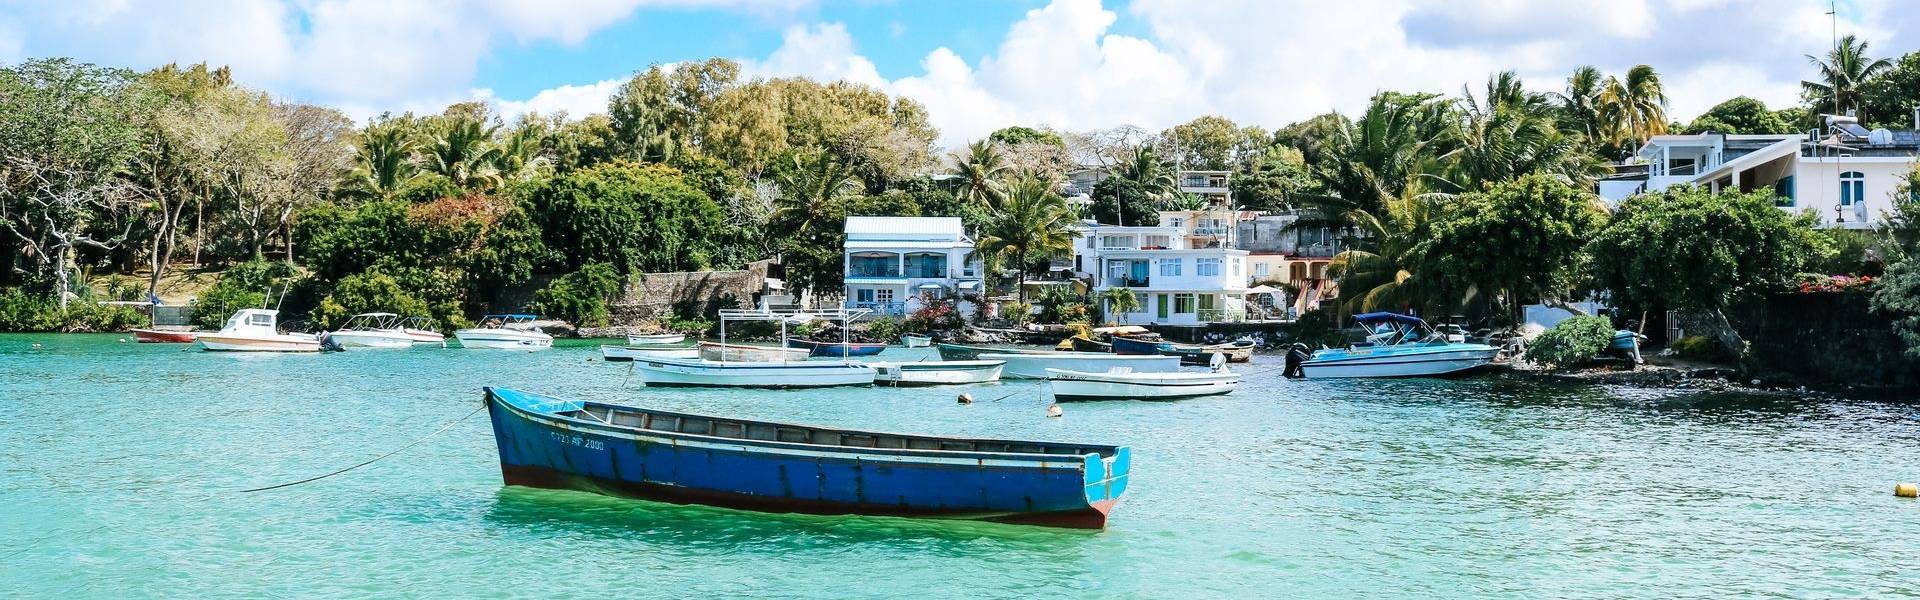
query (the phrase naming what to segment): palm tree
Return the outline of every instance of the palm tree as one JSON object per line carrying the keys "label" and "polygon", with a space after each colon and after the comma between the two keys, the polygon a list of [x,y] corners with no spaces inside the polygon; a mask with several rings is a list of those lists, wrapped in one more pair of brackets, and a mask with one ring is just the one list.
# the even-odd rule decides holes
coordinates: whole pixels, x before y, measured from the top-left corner
{"label": "palm tree", "polygon": [[1603,171],[1604,162],[1588,153],[1576,140],[1559,131],[1545,96],[1526,92],[1518,79],[1509,71],[1488,80],[1486,97],[1477,99],[1469,90],[1463,93],[1463,118],[1455,135],[1458,147],[1451,156],[1444,178],[1447,187],[1453,191],[1468,191],[1534,173],[1555,175],[1579,185],[1587,185]]}
{"label": "palm tree", "polygon": [[1164,202],[1165,209],[1175,211],[1198,211],[1207,209],[1207,200],[1195,194],[1182,192],[1174,195]]}
{"label": "palm tree", "polygon": [[[1096,296],[1096,301],[1102,304],[1110,322],[1123,323],[1127,314],[1139,311],[1142,307],[1137,295],[1129,288],[1125,287],[1115,287],[1099,292]],[[1116,315],[1120,318],[1117,322],[1111,318]]]}
{"label": "palm tree", "polygon": [[1599,99],[1604,81],[1601,72],[1593,66],[1581,66],[1568,78],[1565,91],[1557,93],[1550,93],[1549,97],[1558,104],[1562,124],[1571,133],[1580,133],[1589,142],[1600,142],[1601,132]]}
{"label": "palm tree", "polygon": [[[1071,214],[1064,199],[1057,194],[1049,180],[1033,176],[1024,176],[1010,183],[998,211],[988,218],[976,240],[975,255],[990,265],[989,272],[995,272],[998,265],[1011,262],[1019,274],[1021,284],[1025,281],[1034,262],[1070,255],[1074,238]],[[1017,285],[1021,302],[1026,302],[1024,285]]]}
{"label": "palm tree", "polygon": [[1624,79],[1611,77],[1606,80],[1598,97],[1603,132],[1611,144],[1624,148],[1644,142],[1654,136],[1666,133],[1668,122],[1665,112],[1667,101],[1658,73],[1649,65],[1637,65],[1629,70]]}
{"label": "palm tree", "polygon": [[838,287],[843,242],[838,236],[845,218],[845,198],[863,187],[861,181],[854,175],[852,166],[831,152],[794,153],[774,178],[780,192],[768,224],[769,232],[782,250],[790,282],[797,289],[830,289]]}
{"label": "palm tree", "polygon": [[1390,200],[1379,213],[1356,211],[1347,218],[1364,232],[1367,249],[1355,248],[1336,254],[1328,269],[1329,275],[1337,279],[1344,301],[1359,311],[1403,310],[1424,300],[1422,281],[1413,270],[1415,246],[1428,238],[1428,230],[1440,204],[1451,197],[1444,194],[1411,194]]}
{"label": "palm tree", "polygon": [[362,136],[354,160],[354,166],[342,188],[342,194],[363,199],[391,199],[398,190],[416,177],[419,170],[412,157],[418,146],[415,138],[403,124],[389,122],[371,125]]}
{"label": "palm tree", "polygon": [[492,154],[494,171],[504,180],[515,181],[527,180],[537,175],[551,160],[543,154],[543,146],[548,134],[544,125],[538,122],[526,122],[510,131],[497,145],[497,151]]}
{"label": "palm tree", "polygon": [[983,207],[994,206],[1003,192],[1002,180],[1012,168],[997,145],[989,140],[980,140],[968,144],[965,153],[953,153],[954,166],[948,173],[960,181],[960,188],[957,194],[958,199]]}
{"label": "palm tree", "polygon": [[1869,79],[1894,67],[1886,58],[1874,59],[1867,57],[1868,42],[1857,40],[1855,35],[1849,35],[1840,39],[1838,45],[1829,52],[1826,61],[1812,55],[1805,55],[1809,62],[1818,68],[1820,81],[1802,81],[1803,96],[1816,106],[1824,99],[1832,99],[1834,114],[1845,114],[1846,108],[1860,109],[1862,86]]}
{"label": "palm tree", "polygon": [[1150,195],[1156,199],[1163,199],[1179,192],[1178,175],[1171,162],[1162,158],[1150,146],[1140,145],[1116,169],[1115,175],[1132,181],[1138,184]]}
{"label": "palm tree", "polygon": [[1443,170],[1452,153],[1456,106],[1435,94],[1408,94],[1388,92],[1375,95],[1366,111],[1359,118],[1336,130],[1327,145],[1328,160],[1313,173],[1327,193],[1298,195],[1302,204],[1320,216],[1296,221],[1297,227],[1349,226],[1344,217],[1354,212],[1379,213],[1390,199],[1401,197],[1408,188]]}
{"label": "palm tree", "polygon": [[499,171],[495,167],[499,162],[500,147],[492,141],[499,126],[489,126],[479,117],[451,117],[436,129],[426,149],[425,170],[445,177],[455,185],[468,190],[487,190],[498,186],[502,181]]}

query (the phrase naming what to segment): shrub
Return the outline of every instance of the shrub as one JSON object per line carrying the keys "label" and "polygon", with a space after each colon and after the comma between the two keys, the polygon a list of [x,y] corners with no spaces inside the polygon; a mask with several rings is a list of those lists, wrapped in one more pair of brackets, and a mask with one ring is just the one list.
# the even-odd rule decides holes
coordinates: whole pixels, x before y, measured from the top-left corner
{"label": "shrub", "polygon": [[943,332],[956,331],[965,327],[965,320],[951,300],[943,298],[930,298],[922,308],[917,310],[902,323],[902,331],[921,333],[928,332]]}
{"label": "shrub", "polygon": [[1566,319],[1540,335],[1527,346],[1526,357],[1532,362],[1560,367],[1574,366],[1590,360],[1608,347],[1615,332],[1610,321],[1603,317],[1582,315]]}
{"label": "shrub", "polygon": [[535,293],[534,305],[543,314],[565,320],[577,326],[604,326],[608,320],[607,303],[621,293],[622,284],[621,279],[612,266],[604,263],[588,263],[579,270],[555,279],[545,288]]}
{"label": "shrub", "polygon": [[312,312],[312,318],[321,327],[330,329],[342,323],[352,315],[367,312],[391,312],[406,316],[429,316],[432,312],[427,302],[409,292],[393,276],[379,272],[367,272],[343,278]]}
{"label": "shrub", "polygon": [[712,330],[714,325],[712,321],[698,317],[681,318],[676,316],[669,319],[665,326],[667,330],[673,332],[700,335]]}
{"label": "shrub", "polygon": [[1687,336],[1673,342],[1671,347],[1677,356],[1691,360],[1718,361],[1726,360],[1726,356],[1722,345],[1707,336]]}
{"label": "shrub", "polygon": [[0,331],[71,332],[105,332],[122,331],[144,324],[147,319],[135,309],[125,306],[99,304],[91,301],[70,301],[64,313],[52,298],[26,292],[18,288],[0,292]]}
{"label": "shrub", "polygon": [[901,322],[891,317],[882,316],[869,321],[864,332],[869,337],[883,341],[891,341],[898,337],[903,330],[903,326]]}

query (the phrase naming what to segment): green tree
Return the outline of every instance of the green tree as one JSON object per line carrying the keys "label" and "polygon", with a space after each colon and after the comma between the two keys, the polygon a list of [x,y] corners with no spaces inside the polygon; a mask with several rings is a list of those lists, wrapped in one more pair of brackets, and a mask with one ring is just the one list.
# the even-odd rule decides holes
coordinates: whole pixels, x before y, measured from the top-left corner
{"label": "green tree", "polygon": [[[1019,282],[1024,282],[1036,263],[1071,254],[1074,237],[1071,218],[1065,202],[1045,179],[1024,177],[1010,184],[1007,196],[985,223],[976,240],[975,254],[990,265],[989,272],[995,272],[991,265],[1012,265],[1019,274]],[[1025,286],[1017,283],[1021,303],[1025,302]]]}
{"label": "green tree", "polygon": [[1134,226],[1153,226],[1159,223],[1155,196],[1133,179],[1115,176],[1110,176],[1096,184],[1091,193],[1092,204],[1091,211],[1093,218],[1101,224]]}
{"label": "green tree", "polygon": [[544,314],[562,319],[577,326],[586,327],[604,326],[608,321],[608,304],[619,297],[622,290],[622,280],[613,267],[604,263],[589,263],[574,272],[555,279],[547,287],[535,293],[534,306]]}
{"label": "green tree", "polygon": [[1465,298],[1474,292],[1503,296],[1510,311],[1537,299],[1551,303],[1567,300],[1583,274],[1585,244],[1605,222],[1606,214],[1598,197],[1545,175],[1532,175],[1510,182],[1493,185],[1487,192],[1464,194],[1437,213],[1425,237],[1411,251],[1419,273],[1447,298]]}
{"label": "green tree", "polygon": [[1065,147],[1065,143],[1058,133],[1044,129],[1037,129],[1021,126],[1010,126],[992,132],[988,137],[988,141],[1010,147],[1031,143],[1037,143]]}
{"label": "green tree", "polygon": [[822,151],[791,156],[776,175],[780,194],[770,226],[770,233],[779,241],[788,280],[796,289],[827,290],[840,288],[844,277],[842,251],[844,244],[844,224],[847,213],[846,199],[862,188],[850,165],[839,156]]}
{"label": "green tree", "polygon": [[1807,55],[1807,60],[1818,70],[1818,80],[1801,82],[1802,96],[1812,106],[1831,106],[1833,114],[1844,114],[1849,110],[1861,109],[1864,90],[1869,80],[1894,68],[1893,62],[1883,58],[1876,59],[1868,56],[1868,43],[1851,34],[1840,38],[1836,46],[1828,52],[1825,58]]}
{"label": "green tree", "polygon": [[1325,193],[1303,196],[1302,203],[1328,220],[1320,224],[1340,226],[1351,225],[1343,220],[1346,214],[1382,214],[1387,204],[1407,194],[1409,189],[1426,185],[1421,181],[1442,171],[1451,148],[1451,133],[1457,120],[1455,105],[1435,94],[1411,94],[1385,92],[1375,95],[1365,113],[1345,127],[1335,130],[1325,146],[1326,158],[1315,166],[1315,178]]}
{"label": "green tree", "polygon": [[1718,324],[1715,336],[1729,356],[1744,356],[1745,345],[1728,321],[1723,310],[1738,299],[1787,282],[1807,261],[1827,252],[1821,237],[1814,232],[1811,215],[1791,216],[1776,208],[1770,193],[1715,194],[1696,188],[1679,188],[1660,193],[1636,196],[1624,202],[1588,246],[1596,286],[1609,292],[1616,306],[1631,312],[1664,309],[1701,312]]}
{"label": "green tree", "polygon": [[452,114],[446,116],[430,130],[430,138],[423,148],[424,167],[426,171],[440,176],[463,190],[484,191],[495,189],[504,182],[497,167],[502,161],[500,148],[493,140],[500,126],[487,124],[484,116]]}
{"label": "green tree", "polygon": [[1113,287],[1096,293],[1096,301],[1102,305],[1110,323],[1116,322],[1115,315],[1120,318],[1116,321],[1123,323],[1127,314],[1137,312],[1142,308],[1138,297],[1132,289],[1125,287]]}
{"label": "green tree", "polygon": [[1253,210],[1282,210],[1294,207],[1295,197],[1312,189],[1313,181],[1310,169],[1300,151],[1286,145],[1275,145],[1266,149],[1247,170],[1236,174],[1229,182],[1234,205]]}
{"label": "green tree", "polygon": [[370,312],[390,312],[407,316],[427,316],[432,313],[429,304],[412,293],[391,275],[379,271],[355,274],[341,279],[316,306],[311,314],[312,320],[318,327],[329,330],[340,326],[353,315]]}
{"label": "green tree", "polygon": [[1659,75],[1650,65],[1638,65],[1628,70],[1624,77],[1607,77],[1597,98],[1603,137],[1615,150],[1630,148],[1655,136],[1666,133],[1668,124],[1666,112],[1667,100]]}
{"label": "green tree", "polygon": [[1417,271],[1417,246],[1430,237],[1430,230],[1440,203],[1449,198],[1442,194],[1410,194],[1389,200],[1376,212],[1352,210],[1342,220],[1353,224],[1362,234],[1357,245],[1334,256],[1326,272],[1336,279],[1341,290],[1341,301],[1350,308],[1361,311],[1401,310],[1427,303],[1434,294],[1431,285]]}
{"label": "green tree", "polygon": [[1716,105],[1694,119],[1681,133],[1697,134],[1709,131],[1726,134],[1768,134],[1791,133],[1795,128],[1781,119],[1778,114],[1768,109],[1763,102],[1746,96],[1739,96]]}
{"label": "green tree", "polygon": [[411,182],[420,172],[412,157],[419,148],[418,139],[407,121],[399,119],[385,119],[372,122],[361,133],[351,171],[341,186],[343,194],[351,197],[369,200],[385,200],[394,198],[401,188]]}
{"label": "green tree", "polygon": [[124,242],[133,222],[129,217],[142,192],[120,176],[141,148],[141,124],[148,98],[130,72],[60,59],[34,60],[0,70],[0,224],[17,245],[16,255],[31,257],[37,274],[53,277],[55,299],[63,312],[68,304],[75,253],[79,248],[114,249]]}
{"label": "green tree", "polygon": [[1011,170],[998,144],[991,140],[970,142],[964,151],[951,154],[953,165],[948,172],[958,183],[957,198],[982,207],[994,206],[1004,192],[1003,181]]}
{"label": "green tree", "polygon": [[1867,80],[1861,93],[1862,121],[1870,126],[1896,129],[1920,127],[1913,122],[1913,112],[1916,102],[1920,97],[1920,52],[1909,52],[1892,63],[1891,67]]}
{"label": "green tree", "polygon": [[1246,134],[1236,123],[1223,117],[1212,115],[1207,115],[1168,129],[1160,134],[1160,145],[1174,163],[1184,168],[1198,170],[1229,170],[1239,163],[1239,152],[1247,147]]}
{"label": "green tree", "polygon": [[1588,186],[1605,170],[1605,164],[1588,153],[1579,140],[1562,133],[1557,126],[1546,96],[1525,91],[1519,78],[1511,72],[1503,72],[1488,81],[1485,96],[1477,98],[1470,92],[1463,94],[1462,120],[1455,136],[1458,147],[1446,158],[1445,177],[1447,188],[1453,191],[1467,191],[1510,180],[1532,173],[1546,173]]}
{"label": "green tree", "polygon": [[620,274],[698,270],[710,266],[725,227],[725,210],[671,167],[616,161],[535,183],[527,195],[545,246],[561,252],[562,269],[577,270],[595,262],[609,264]]}
{"label": "green tree", "polygon": [[1580,66],[1570,75],[1563,91],[1549,94],[1549,98],[1558,105],[1558,122],[1564,132],[1577,135],[1590,142],[1602,141],[1606,127],[1602,120],[1601,94],[1606,83],[1601,72],[1593,66]]}

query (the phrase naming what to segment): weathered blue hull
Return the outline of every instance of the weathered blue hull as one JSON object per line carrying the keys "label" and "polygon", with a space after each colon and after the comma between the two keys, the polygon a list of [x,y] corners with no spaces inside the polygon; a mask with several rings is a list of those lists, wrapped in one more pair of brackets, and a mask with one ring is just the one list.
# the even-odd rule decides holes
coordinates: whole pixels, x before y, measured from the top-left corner
{"label": "weathered blue hull", "polygon": [[678,503],[693,503],[772,512],[887,515],[972,519],[1080,528],[1100,528],[1127,483],[1131,451],[1122,447],[928,437],[840,430],[689,415],[559,399],[511,390],[488,388],[487,403],[507,485],[570,489]]}
{"label": "weathered blue hull", "polygon": [[1170,342],[1143,340],[1117,336],[1110,339],[1113,353],[1125,355],[1157,355],[1161,354],[1174,355],[1175,345]]}

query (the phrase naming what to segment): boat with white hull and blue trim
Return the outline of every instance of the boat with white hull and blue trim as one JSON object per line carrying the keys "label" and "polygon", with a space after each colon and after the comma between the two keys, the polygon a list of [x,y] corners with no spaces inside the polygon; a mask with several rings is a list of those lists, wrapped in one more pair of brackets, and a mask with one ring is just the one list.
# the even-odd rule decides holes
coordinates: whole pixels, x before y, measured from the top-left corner
{"label": "boat with white hull and blue trim", "polygon": [[1367,341],[1344,348],[1316,350],[1301,366],[1303,375],[1308,378],[1360,378],[1437,376],[1464,373],[1487,365],[1497,357],[1500,349],[1483,344],[1451,342],[1436,333],[1420,318],[1395,313],[1379,312],[1354,315],[1354,319],[1370,332]]}
{"label": "boat with white hull and blue trim", "polygon": [[1130,454],[1128,447],[878,433],[677,413],[557,398],[526,392],[488,387],[484,396],[499,454],[502,476],[507,485],[576,490],[684,504],[701,504],[767,512],[880,515],[964,519],[1090,529],[1102,528],[1129,480]]}
{"label": "boat with white hull and blue trim", "polygon": [[849,324],[870,312],[864,309],[824,309],[793,311],[723,309],[719,311],[721,342],[700,342],[699,357],[687,359],[623,352],[602,355],[614,361],[617,353],[632,361],[633,367],[647,386],[785,388],[810,388],[844,386],[871,386],[877,371],[872,366],[849,360],[844,356],[837,362],[806,360],[808,351],[804,349],[746,346],[727,343],[728,323],[743,321],[778,322],[783,347],[788,341],[788,327],[820,320],[838,323],[844,337]]}

